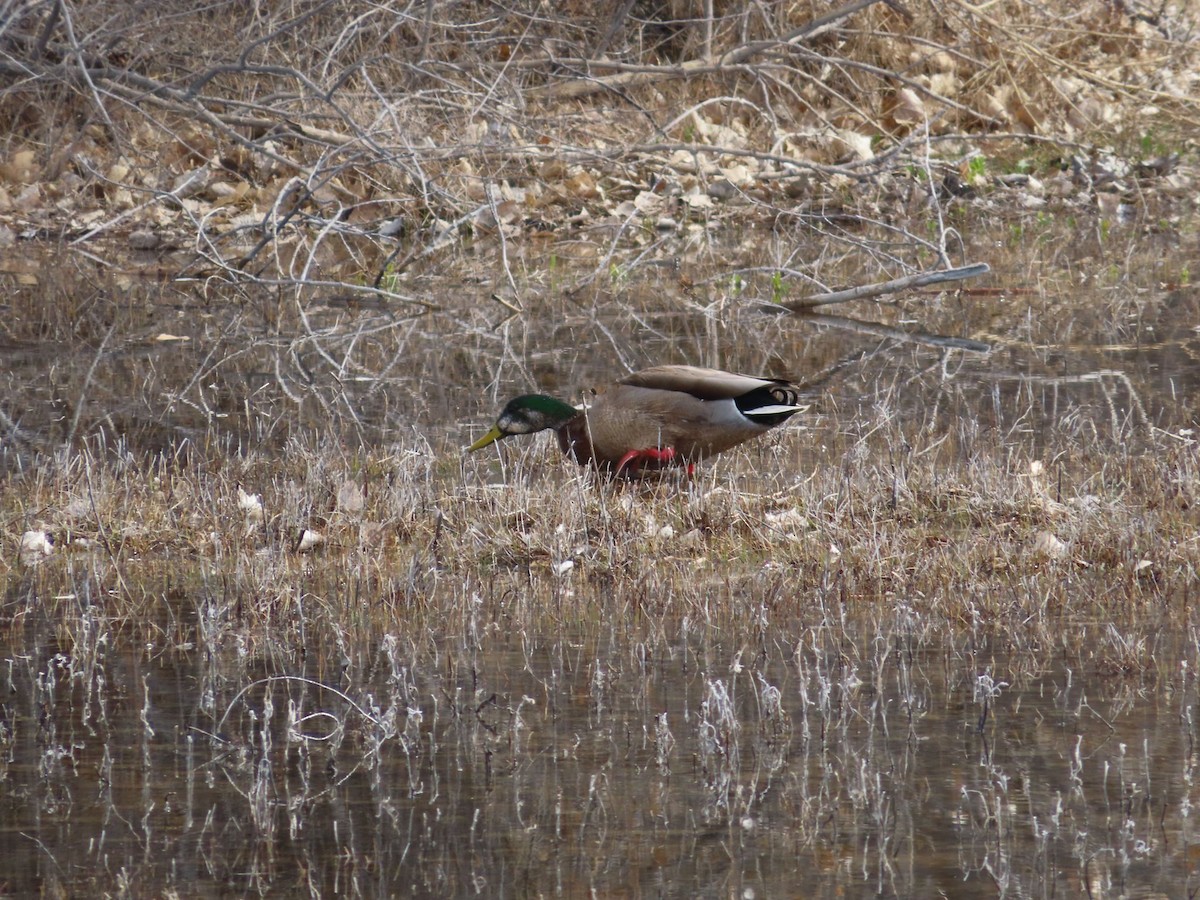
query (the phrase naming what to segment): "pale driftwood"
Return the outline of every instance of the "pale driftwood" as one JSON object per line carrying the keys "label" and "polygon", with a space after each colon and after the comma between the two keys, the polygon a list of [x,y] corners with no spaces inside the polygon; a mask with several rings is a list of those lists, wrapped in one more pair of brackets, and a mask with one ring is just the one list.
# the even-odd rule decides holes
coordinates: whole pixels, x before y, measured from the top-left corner
{"label": "pale driftwood", "polygon": [[[596,77],[584,76],[576,80],[548,85],[527,90],[524,95],[531,98],[559,100],[576,98],[606,90],[617,90],[634,86],[696,75],[742,65],[755,56],[767,51],[813,38],[841,20],[881,0],[852,0],[848,3],[774,40],[749,42],[733,48],[715,59],[703,59],[689,60],[677,65]],[[604,66],[599,60],[595,65]]]}
{"label": "pale driftwood", "polygon": [[794,311],[804,311],[825,305],[875,297],[900,291],[906,289],[941,283],[965,280],[982,276],[991,270],[985,262],[962,267],[916,274],[902,277],[885,282],[861,286],[839,291],[811,295],[797,300],[778,303],[783,308]]}
{"label": "pale driftwood", "polygon": [[970,339],[922,332],[912,332],[878,323],[866,322],[848,317],[819,313],[806,317],[806,321],[813,321],[826,324],[859,334],[863,334],[892,340],[903,343],[918,344],[943,349],[961,350],[982,353],[990,352],[992,348],[990,344]]}

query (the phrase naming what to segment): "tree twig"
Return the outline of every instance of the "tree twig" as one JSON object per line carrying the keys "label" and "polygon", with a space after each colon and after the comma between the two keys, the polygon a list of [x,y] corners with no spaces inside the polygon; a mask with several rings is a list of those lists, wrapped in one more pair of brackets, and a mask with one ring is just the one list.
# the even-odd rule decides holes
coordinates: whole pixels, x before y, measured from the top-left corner
{"label": "tree twig", "polygon": [[806,315],[806,321],[818,322],[856,333],[879,337],[903,343],[918,344],[943,349],[961,350],[980,353],[990,352],[992,348],[991,344],[966,338],[922,332],[912,332],[879,323],[867,322],[849,317],[820,313]]}
{"label": "tree twig", "polygon": [[883,282],[832,292],[810,295],[804,298],[779,304],[784,308],[794,311],[804,311],[820,306],[876,297],[902,290],[934,284],[958,281],[979,277],[990,271],[990,267],[984,262],[963,267],[924,273],[919,273]]}

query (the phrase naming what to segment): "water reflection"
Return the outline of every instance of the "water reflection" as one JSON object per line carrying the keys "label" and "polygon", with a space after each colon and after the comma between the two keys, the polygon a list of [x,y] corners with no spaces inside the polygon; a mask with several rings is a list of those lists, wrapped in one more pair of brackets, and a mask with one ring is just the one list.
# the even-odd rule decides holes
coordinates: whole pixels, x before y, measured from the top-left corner
{"label": "water reflection", "polygon": [[370,676],[364,683],[326,672],[331,689],[304,675],[264,677],[241,688],[247,669],[183,650],[156,654],[98,643],[93,660],[42,649],[36,660],[7,649],[3,827],[10,862],[4,887],[16,894],[69,893],[112,883],[143,893],[265,892],[435,895],[834,896],[865,891],[892,896],[996,896],[1186,894],[1194,889],[1191,819],[1197,762],[1193,716],[1196,634],[1160,637],[1151,672],[1116,678],[1099,665],[1104,628],[1088,629],[1041,665],[994,650],[928,645],[892,627],[847,646],[842,628],[802,627],[761,646],[728,644],[728,635],[682,626],[675,640],[612,644],[612,634],[499,638],[481,652],[439,648],[437,664],[420,664],[395,636],[343,663]]}

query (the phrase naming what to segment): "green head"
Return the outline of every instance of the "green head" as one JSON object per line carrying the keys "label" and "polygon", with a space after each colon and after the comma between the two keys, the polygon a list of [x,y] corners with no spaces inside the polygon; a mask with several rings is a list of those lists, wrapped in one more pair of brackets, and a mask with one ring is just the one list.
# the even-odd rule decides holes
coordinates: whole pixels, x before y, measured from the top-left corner
{"label": "green head", "polygon": [[500,414],[494,426],[484,435],[467,448],[467,452],[474,452],[500,439],[513,435],[530,434],[549,429],[557,429],[579,415],[579,410],[567,403],[545,395],[531,394],[517,397],[509,401]]}

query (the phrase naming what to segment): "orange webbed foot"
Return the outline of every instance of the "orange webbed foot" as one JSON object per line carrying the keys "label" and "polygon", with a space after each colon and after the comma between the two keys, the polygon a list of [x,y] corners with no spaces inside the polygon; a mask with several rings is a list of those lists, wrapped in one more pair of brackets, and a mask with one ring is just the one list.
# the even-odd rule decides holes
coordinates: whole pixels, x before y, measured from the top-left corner
{"label": "orange webbed foot", "polygon": [[[625,470],[627,466],[636,469],[640,469],[643,463],[652,462],[661,465],[670,463],[676,458],[677,452],[672,446],[663,448],[650,448],[630,450],[623,455],[619,461],[615,471],[619,475]],[[689,462],[689,474],[692,467]]]}

